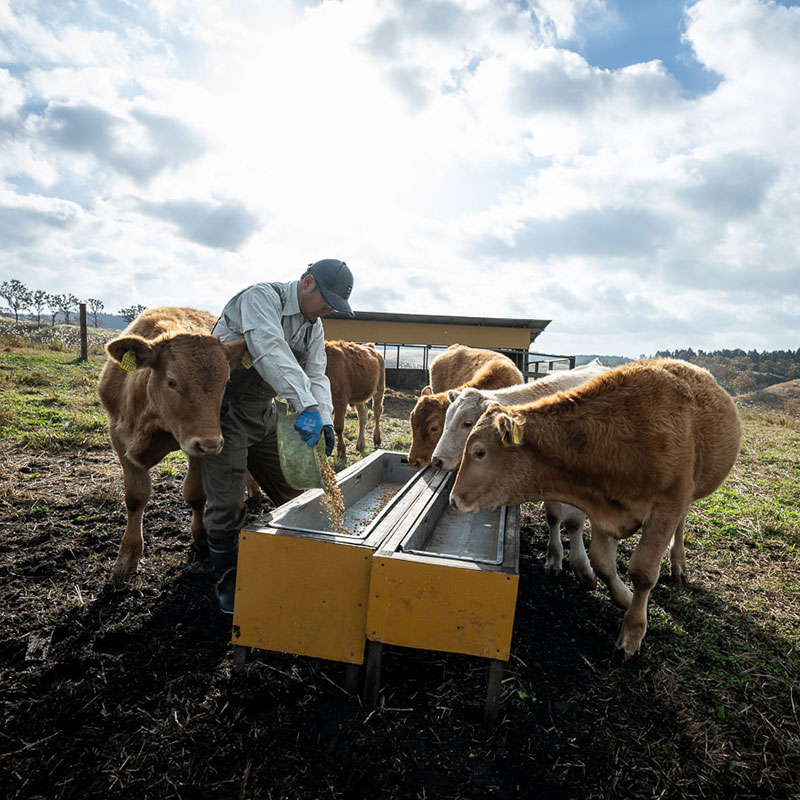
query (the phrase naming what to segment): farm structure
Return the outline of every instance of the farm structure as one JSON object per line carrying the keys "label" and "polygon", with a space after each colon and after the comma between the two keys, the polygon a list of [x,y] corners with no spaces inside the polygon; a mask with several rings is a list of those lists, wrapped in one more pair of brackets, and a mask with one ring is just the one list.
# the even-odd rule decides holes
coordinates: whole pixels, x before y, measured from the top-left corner
{"label": "farm structure", "polygon": [[340,339],[362,343],[374,342],[386,361],[386,385],[394,389],[416,389],[426,384],[428,367],[433,358],[449,346],[455,344],[495,350],[508,356],[527,379],[536,377],[558,368],[567,369],[575,366],[574,356],[550,355],[530,352],[530,346],[549,324],[550,320],[453,316],[438,316],[355,311],[355,318],[333,315],[322,320],[326,339]]}
{"label": "farm structure", "polygon": [[519,573],[519,506],[474,514],[468,521],[448,509],[449,494],[454,475],[429,468],[414,471],[404,453],[379,450],[338,474],[337,481],[344,503],[343,530],[337,530],[320,489],[309,490],[241,531],[232,637],[236,663],[244,663],[251,647],[344,662],[347,689],[356,692],[360,665],[367,661],[362,692],[366,703],[374,705],[379,691],[382,651],[385,644],[435,651],[460,653],[489,659],[486,718],[497,717],[503,664],[509,659]]}

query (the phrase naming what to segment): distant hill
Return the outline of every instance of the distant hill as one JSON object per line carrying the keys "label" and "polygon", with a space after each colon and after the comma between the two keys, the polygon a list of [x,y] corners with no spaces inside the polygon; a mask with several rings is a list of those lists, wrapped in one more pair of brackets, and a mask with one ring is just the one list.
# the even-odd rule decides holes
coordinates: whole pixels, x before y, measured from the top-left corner
{"label": "distant hill", "polygon": [[772,385],[766,388],[740,395],[736,398],[737,403],[742,406],[759,408],[788,414],[800,418],[800,378],[789,381]]}

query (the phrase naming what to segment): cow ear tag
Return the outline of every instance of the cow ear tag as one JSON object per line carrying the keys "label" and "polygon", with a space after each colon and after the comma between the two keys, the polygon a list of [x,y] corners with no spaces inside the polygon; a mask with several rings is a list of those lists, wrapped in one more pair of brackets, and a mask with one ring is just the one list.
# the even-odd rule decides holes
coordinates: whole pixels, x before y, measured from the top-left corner
{"label": "cow ear tag", "polygon": [[242,366],[246,369],[252,368],[253,364],[252,358],[248,350],[245,350],[241,358],[241,362]]}
{"label": "cow ear tag", "polygon": [[120,361],[120,368],[128,372],[134,372],[137,367],[137,363],[135,354],[133,350],[127,350]]}
{"label": "cow ear tag", "polygon": [[501,438],[501,443],[505,446],[518,445],[520,442],[520,436],[519,427],[515,421],[510,436],[508,431],[504,431]]}

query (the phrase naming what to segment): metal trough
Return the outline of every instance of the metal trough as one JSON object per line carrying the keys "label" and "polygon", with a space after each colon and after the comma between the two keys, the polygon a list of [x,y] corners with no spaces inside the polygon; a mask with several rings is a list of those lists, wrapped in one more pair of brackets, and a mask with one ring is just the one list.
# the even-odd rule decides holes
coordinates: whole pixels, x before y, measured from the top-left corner
{"label": "metal trough", "polygon": [[430,469],[419,471],[409,465],[406,453],[379,450],[336,475],[345,505],[344,523],[347,533],[334,531],[321,489],[308,490],[245,529],[240,534],[235,608],[233,622],[233,644],[243,648],[254,647],[330,659],[352,664],[363,664],[367,609],[372,553],[407,514],[416,515],[447,476]]}

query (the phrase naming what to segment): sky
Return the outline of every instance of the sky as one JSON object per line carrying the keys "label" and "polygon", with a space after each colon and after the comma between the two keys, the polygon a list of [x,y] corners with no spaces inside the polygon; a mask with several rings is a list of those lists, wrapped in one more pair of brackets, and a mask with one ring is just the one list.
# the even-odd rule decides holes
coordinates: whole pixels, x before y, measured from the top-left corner
{"label": "sky", "polygon": [[355,274],[351,304],[356,311],[553,320],[532,347],[550,354],[650,355],[664,349],[798,349],[800,337],[800,4],[770,0],[321,0],[81,0],[0,0],[0,280],[20,279],[27,288],[102,300],[106,313],[136,304],[190,306],[218,313],[229,297],[253,282],[298,279],[308,263],[324,258],[343,258]]}

